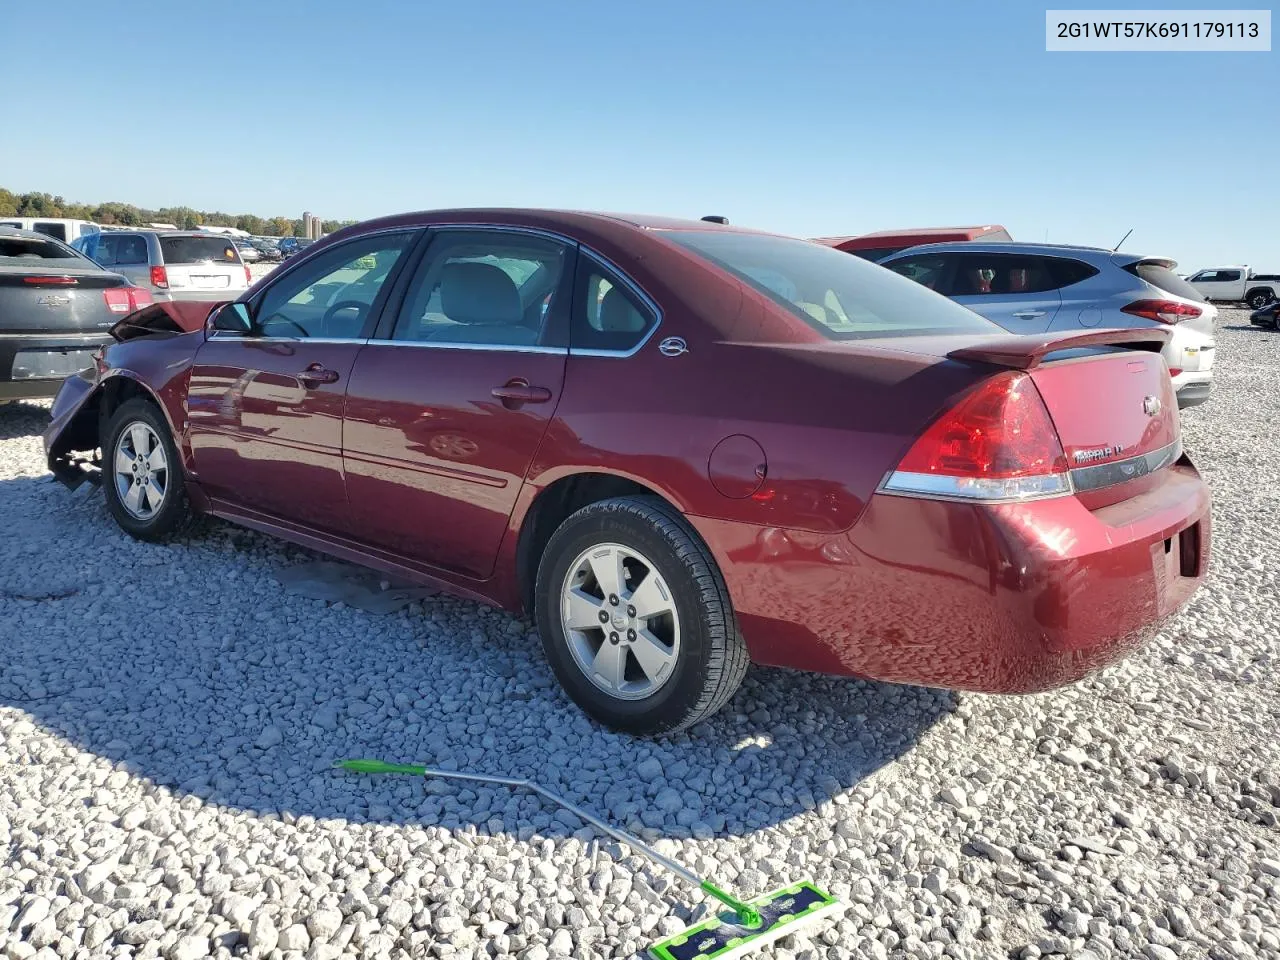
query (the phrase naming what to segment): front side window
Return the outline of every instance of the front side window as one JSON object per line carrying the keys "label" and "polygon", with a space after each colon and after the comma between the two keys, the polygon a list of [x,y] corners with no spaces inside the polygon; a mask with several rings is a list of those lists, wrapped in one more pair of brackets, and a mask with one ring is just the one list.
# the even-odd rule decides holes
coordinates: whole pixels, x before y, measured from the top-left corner
{"label": "front side window", "polygon": [[1000,328],[971,311],[890,270],[826,246],[802,240],[761,234],[692,231],[661,231],[660,235],[743,281],[830,339],[838,340],[940,334],[988,334],[1000,332]]}
{"label": "front side window", "polygon": [[392,338],[400,341],[487,346],[532,346],[547,345],[548,320],[562,284],[568,252],[564,245],[543,237],[498,231],[446,230],[435,236],[408,289]]}
{"label": "front side window", "polygon": [[394,267],[415,236],[412,232],[379,235],[351,241],[326,252],[301,268],[285,274],[262,294],[254,312],[255,325],[264,337],[351,339],[360,337],[377,299]]}
{"label": "front side window", "polygon": [[946,294],[948,290],[947,285],[947,276],[951,261],[945,255],[939,254],[918,255],[895,261],[884,265],[889,269],[916,282],[936,292]]}

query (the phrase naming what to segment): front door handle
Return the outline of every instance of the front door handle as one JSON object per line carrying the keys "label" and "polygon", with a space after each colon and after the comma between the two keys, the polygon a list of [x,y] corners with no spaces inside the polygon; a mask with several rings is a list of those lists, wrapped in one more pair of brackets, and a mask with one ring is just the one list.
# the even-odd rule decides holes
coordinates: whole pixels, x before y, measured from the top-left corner
{"label": "front door handle", "polygon": [[339,381],[339,375],[337,371],[325,368],[320,363],[313,363],[304,370],[296,375],[297,379],[306,387],[310,388],[324,384],[331,384]]}
{"label": "front door handle", "polygon": [[1046,311],[1040,310],[1026,310],[1013,313],[1012,315],[1017,318],[1024,319],[1033,319],[1042,317],[1046,315]]}
{"label": "front door handle", "polygon": [[492,388],[491,395],[495,398],[501,400],[504,406],[510,409],[514,409],[526,403],[543,403],[551,400],[552,394],[550,390],[543,387],[530,385],[526,380],[518,378],[509,381],[503,386]]}

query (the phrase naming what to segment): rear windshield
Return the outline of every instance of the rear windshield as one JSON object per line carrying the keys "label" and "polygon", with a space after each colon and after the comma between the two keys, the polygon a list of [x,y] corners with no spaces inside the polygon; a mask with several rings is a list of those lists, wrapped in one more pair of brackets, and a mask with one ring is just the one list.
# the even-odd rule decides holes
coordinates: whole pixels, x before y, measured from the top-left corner
{"label": "rear windshield", "polygon": [[662,235],[722,268],[752,286],[830,339],[841,340],[943,334],[998,334],[1004,331],[979,315],[891,271],[849,254],[808,241],[765,235],[692,231],[662,231]]}
{"label": "rear windshield", "polygon": [[14,261],[46,260],[53,259],[82,259],[72,250],[59,243],[31,238],[0,236],[0,258],[7,262]]}
{"label": "rear windshield", "polygon": [[1181,278],[1169,268],[1156,262],[1140,262],[1129,265],[1126,269],[1148,283],[1167,293],[1202,303],[1207,299],[1189,283]]}
{"label": "rear windshield", "polygon": [[167,237],[161,236],[159,240],[163,258],[167,264],[184,264],[204,262],[239,263],[239,258],[233,243],[224,238],[206,237]]}

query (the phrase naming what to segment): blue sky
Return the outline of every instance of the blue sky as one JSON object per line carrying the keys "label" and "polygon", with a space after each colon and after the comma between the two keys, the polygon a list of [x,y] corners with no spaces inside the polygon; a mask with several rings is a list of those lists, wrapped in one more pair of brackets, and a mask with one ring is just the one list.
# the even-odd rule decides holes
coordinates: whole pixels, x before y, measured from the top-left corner
{"label": "blue sky", "polygon": [[59,5],[53,32],[49,5],[5,3],[0,22],[7,40],[0,75],[25,94],[0,101],[6,136],[0,144],[0,184],[17,191],[44,190],[83,202],[120,201],[275,215],[363,218],[396,211],[460,205],[558,206],[684,215],[724,214],[737,223],[807,236],[956,223],[1004,223],[1017,239],[1113,245],[1132,227],[1126,250],[1174,255],[1186,269],[1232,261],[1280,271],[1280,127],[1276,115],[1280,53],[1051,54],[1044,51],[1044,6],[1030,3],[798,2],[524,2],[453,3],[376,0],[229,0],[195,4],[116,1]]}

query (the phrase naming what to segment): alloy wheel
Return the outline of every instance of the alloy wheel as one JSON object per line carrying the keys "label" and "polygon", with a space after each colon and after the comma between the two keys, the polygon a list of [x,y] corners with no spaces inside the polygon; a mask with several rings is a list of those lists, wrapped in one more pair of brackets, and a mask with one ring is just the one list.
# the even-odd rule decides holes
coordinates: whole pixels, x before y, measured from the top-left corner
{"label": "alloy wheel", "polygon": [[115,446],[113,465],[115,487],[121,503],[129,514],[138,520],[150,520],[162,508],[168,488],[169,470],[164,446],[156,432],[145,422],[133,421],[120,433]]}
{"label": "alloy wheel", "polygon": [[570,566],[561,589],[560,616],[572,658],[585,677],[610,696],[624,700],[640,700],[654,695],[674,674],[681,643],[680,622],[671,590],[655,565],[638,551],[616,543],[597,544],[580,554]]}

